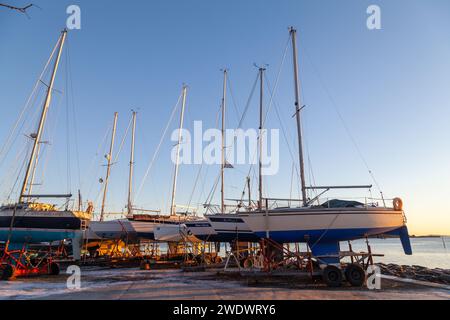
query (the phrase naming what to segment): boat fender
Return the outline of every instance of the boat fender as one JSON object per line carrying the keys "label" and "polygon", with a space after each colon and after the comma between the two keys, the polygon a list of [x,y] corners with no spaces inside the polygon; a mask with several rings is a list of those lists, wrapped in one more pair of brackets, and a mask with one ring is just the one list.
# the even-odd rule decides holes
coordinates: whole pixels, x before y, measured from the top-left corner
{"label": "boat fender", "polygon": [[394,210],[397,211],[403,211],[403,203],[402,199],[398,198],[395,198],[393,201]]}

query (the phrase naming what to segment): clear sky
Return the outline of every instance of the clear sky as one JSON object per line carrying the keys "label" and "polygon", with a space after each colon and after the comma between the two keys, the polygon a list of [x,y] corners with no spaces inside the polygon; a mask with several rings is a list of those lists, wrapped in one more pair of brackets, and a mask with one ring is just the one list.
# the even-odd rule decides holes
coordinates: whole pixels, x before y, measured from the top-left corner
{"label": "clear sky", "polygon": [[[304,128],[307,147],[309,185],[313,174],[316,185],[372,184],[372,179],[336,110],[340,112],[361,153],[387,197],[403,197],[412,234],[450,234],[450,106],[450,1],[443,0],[258,1],[254,0],[130,1],[68,1],[33,0],[40,8],[29,8],[29,17],[5,8],[0,8],[0,140],[3,145],[38,77],[67,19],[66,8],[73,3],[81,6],[82,29],[70,31],[68,40],[69,64],[65,53],[62,61],[46,134],[49,143],[37,177],[37,191],[51,193],[81,190],[85,199],[97,200],[101,186],[98,181],[104,174],[102,155],[106,153],[107,143],[102,143],[115,111],[119,112],[118,146],[130,120],[132,108],[139,110],[136,153],[136,189],[141,181],[184,83],[189,85],[186,126],[191,129],[193,120],[202,120],[205,127],[213,127],[220,104],[222,80],[221,68],[228,67],[236,108],[230,103],[227,125],[234,128],[249,96],[257,71],[253,64],[268,64],[268,77],[274,85],[288,37],[288,26],[295,26],[299,31],[301,74],[304,105]],[[167,138],[141,195],[135,202],[138,207],[168,210],[172,175],[170,153],[173,143]],[[295,153],[295,130],[291,57],[290,52],[281,72],[279,87],[275,99]],[[107,210],[121,212],[126,204],[127,174],[129,142],[128,138],[113,168]],[[8,156],[0,164],[0,199],[5,202],[23,158],[17,156],[32,129],[24,126]],[[292,162],[287,147],[283,144],[280,174],[266,179],[265,195],[272,197],[289,198]],[[188,205],[199,166],[181,166],[177,203]],[[218,167],[204,168],[192,201],[195,206],[205,201],[218,173]],[[240,197],[248,167],[227,170],[227,198]],[[366,8],[372,4],[380,5],[382,30],[368,30]],[[246,128],[257,127],[257,101],[256,96],[244,124]],[[67,131],[70,143],[70,187],[66,188],[67,154]],[[35,119],[40,103],[35,103],[27,114],[27,126]],[[280,124],[272,108],[267,125],[271,128],[279,128]],[[19,7],[28,4],[25,0],[0,0]],[[74,90],[66,90],[66,84],[70,79]],[[76,111],[66,116],[68,105]],[[368,192],[358,192],[356,196],[369,196]],[[171,130],[177,126],[178,119],[171,124]]]}

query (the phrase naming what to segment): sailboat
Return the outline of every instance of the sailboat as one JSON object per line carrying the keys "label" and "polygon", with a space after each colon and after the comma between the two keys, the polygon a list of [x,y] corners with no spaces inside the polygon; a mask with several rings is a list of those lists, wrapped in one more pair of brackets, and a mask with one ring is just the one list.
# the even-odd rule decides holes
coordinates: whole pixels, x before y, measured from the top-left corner
{"label": "sailboat", "polygon": [[90,207],[86,212],[66,210],[58,210],[54,205],[36,202],[32,199],[53,199],[64,198],[69,199],[72,195],[37,195],[32,193],[34,175],[39,161],[39,146],[42,142],[42,138],[49,108],[50,108],[56,75],[67,35],[67,30],[63,30],[56,44],[57,51],[54,61],[53,69],[46,93],[45,101],[43,105],[37,130],[35,134],[31,135],[34,141],[31,153],[29,157],[19,199],[17,203],[0,207],[0,241],[7,243],[5,251],[22,249],[26,245],[70,239],[76,244],[81,237],[82,230],[87,224],[91,218],[92,211]]}
{"label": "sailboat", "polygon": [[[202,219],[186,222],[185,223],[189,232],[199,239],[206,242],[212,242],[216,243],[223,242],[232,242],[236,240],[253,242],[260,240],[245,224],[243,220],[238,217],[235,217],[229,214],[223,214],[223,216],[218,215],[208,216]],[[221,128],[222,136],[222,145],[221,149],[222,159],[220,175],[221,181],[221,203],[220,207],[221,213],[225,213],[227,207],[225,203],[225,171],[227,168],[225,139],[226,121],[227,97],[228,69],[223,69],[223,92],[221,106],[222,116],[221,114],[222,124]]]}
{"label": "sailboat", "polygon": [[[187,91],[187,86],[183,86],[182,95],[182,103],[177,151],[177,159],[176,159],[174,176],[171,203],[171,210],[170,215],[162,215],[159,211],[143,210],[130,210],[127,218],[140,239],[156,241],[165,241],[169,234],[176,238],[180,237],[180,225],[187,221],[195,219],[186,214],[178,215],[176,208],[176,195],[179,169],[180,147],[182,136],[182,131],[184,123],[184,118],[186,105]],[[164,226],[172,226],[167,231]],[[132,204],[129,202],[129,208],[133,208]],[[159,234],[163,237],[161,239],[157,238]],[[156,228],[159,228],[159,233],[156,232]],[[140,211],[144,213],[136,213],[136,211]],[[147,212],[152,214],[146,214]]]}
{"label": "sailboat", "polygon": [[239,238],[253,235],[260,239],[270,239],[280,244],[291,243],[307,243],[315,257],[319,258],[321,265],[339,264],[340,242],[354,240],[383,234],[396,235],[400,237],[405,254],[412,255],[412,250],[402,201],[398,198],[394,199],[392,207],[382,207],[350,201],[334,200],[314,206],[312,204],[318,201],[319,197],[309,200],[307,196],[307,190],[322,191],[321,195],[331,190],[342,189],[350,189],[371,188],[371,186],[340,186],[306,187],[304,164],[301,117],[300,87],[299,83],[296,38],[297,31],[291,27],[290,32],[293,50],[295,87],[295,105],[299,150],[300,170],[302,189],[302,207],[294,208],[269,209],[268,199],[262,199],[262,177],[260,173],[260,194],[258,210],[248,212],[240,212],[234,215],[223,214],[207,216],[208,220],[218,233],[222,232]]}

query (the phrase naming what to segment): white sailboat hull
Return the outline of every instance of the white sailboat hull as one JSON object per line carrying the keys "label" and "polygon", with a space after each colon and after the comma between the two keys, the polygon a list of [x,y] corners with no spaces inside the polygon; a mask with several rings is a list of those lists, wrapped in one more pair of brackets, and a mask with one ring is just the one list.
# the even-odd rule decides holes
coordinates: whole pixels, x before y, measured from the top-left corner
{"label": "white sailboat hull", "polygon": [[95,239],[95,238],[92,234],[96,235],[99,239],[112,239],[110,240],[119,239],[131,239],[136,238],[137,234],[131,223],[127,220],[112,220],[110,221],[105,221],[101,222],[97,221],[92,221],[89,226],[88,237],[91,236]]}
{"label": "white sailboat hull", "polygon": [[343,241],[384,234],[406,226],[405,217],[403,211],[395,211],[390,209],[378,208],[355,208],[333,209],[318,209],[306,208],[303,209],[271,211],[267,213],[254,213],[240,214],[239,216],[256,235],[261,238],[270,238],[281,243],[289,243],[311,241]]}
{"label": "white sailboat hull", "polygon": [[142,239],[153,240],[155,240],[154,231],[156,225],[158,225],[158,222],[144,221],[130,221],[131,224],[133,228],[136,232],[138,237]]}
{"label": "white sailboat hull", "polygon": [[220,242],[220,238],[218,238],[218,234],[212,226],[207,220],[201,220],[197,221],[187,222],[186,225],[189,231],[190,232],[197,238],[203,241],[210,242]]}
{"label": "white sailboat hull", "polygon": [[217,215],[211,215],[206,217],[214,230],[217,238],[216,242],[225,242],[242,241],[255,242],[259,241],[259,239],[241,217],[237,214],[219,214]]}
{"label": "white sailboat hull", "polygon": [[195,242],[200,242],[200,240],[193,235],[189,230],[185,224],[173,225],[166,225],[163,224],[155,226],[154,230],[155,240],[165,242],[180,242],[184,241]]}

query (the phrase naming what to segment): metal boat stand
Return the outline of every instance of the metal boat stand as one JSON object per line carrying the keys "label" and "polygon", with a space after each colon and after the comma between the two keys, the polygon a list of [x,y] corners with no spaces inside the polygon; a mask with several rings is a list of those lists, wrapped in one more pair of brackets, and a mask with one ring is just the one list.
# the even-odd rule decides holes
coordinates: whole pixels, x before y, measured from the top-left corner
{"label": "metal boat stand", "polygon": [[22,248],[11,248],[7,243],[4,247],[0,247],[0,252],[1,256],[0,261],[0,280],[10,280],[15,278],[36,276],[43,275],[59,275],[60,271],[59,265],[53,259],[54,254],[50,245],[36,250],[29,249],[27,244],[23,244]]}

